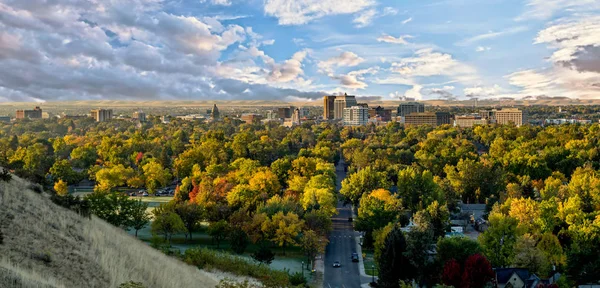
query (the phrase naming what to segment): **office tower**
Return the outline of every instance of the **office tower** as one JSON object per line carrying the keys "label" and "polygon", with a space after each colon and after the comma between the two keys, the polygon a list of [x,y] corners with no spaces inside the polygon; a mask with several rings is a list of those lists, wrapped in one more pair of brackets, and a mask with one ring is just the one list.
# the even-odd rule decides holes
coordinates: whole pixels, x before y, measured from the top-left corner
{"label": "office tower", "polygon": [[101,122],[110,120],[113,116],[113,110],[111,109],[94,109],[96,110],[91,110],[90,115],[91,117],[95,119],[96,122]]}
{"label": "office tower", "polygon": [[334,119],[342,119],[344,115],[344,108],[348,108],[359,105],[358,104],[355,97],[356,96],[349,96],[345,94],[343,95],[345,96],[337,96],[334,101]]}
{"label": "office tower", "polygon": [[291,107],[281,107],[279,108],[278,109],[278,117],[283,119],[287,118],[291,118],[293,110],[293,108]]}
{"label": "office tower", "polygon": [[220,115],[219,109],[218,108],[216,104],[214,104],[210,114],[212,119],[219,119]]}
{"label": "office tower", "polygon": [[526,118],[524,114],[520,109],[514,108],[504,108],[506,109],[496,110],[495,113],[496,123],[501,124],[507,124],[512,123],[517,126],[521,126],[522,125],[526,122],[525,119]]}
{"label": "office tower", "polygon": [[344,108],[343,113],[343,124],[346,126],[357,126],[366,125],[369,119],[369,113],[367,108],[360,106],[354,106],[349,108]]}
{"label": "office tower", "polygon": [[391,121],[392,109],[387,109],[380,106],[377,107],[369,109],[369,117],[372,118],[377,118],[381,121],[388,122],[386,121]]}
{"label": "office tower", "polygon": [[401,103],[398,108],[397,111],[397,116],[401,116],[404,117],[410,114],[415,113],[421,113],[425,112],[424,104],[423,103],[413,102],[410,102],[406,103]]}
{"label": "office tower", "polygon": [[324,99],[324,110],[323,119],[326,120],[330,120],[334,119],[334,104],[336,97],[337,96],[324,96],[323,101]]}
{"label": "office tower", "polygon": [[428,125],[433,126],[433,127],[446,124],[450,124],[450,114],[446,112],[424,112],[420,113],[411,113],[405,116],[405,125],[409,126]]}
{"label": "office tower", "polygon": [[42,109],[38,106],[37,106],[32,110],[17,110],[16,113],[16,119],[26,119],[24,118],[33,119],[41,119],[42,117]]}
{"label": "office tower", "polygon": [[141,122],[145,122],[146,120],[146,114],[141,110],[137,110],[139,111],[134,112],[132,116],[132,118]]}

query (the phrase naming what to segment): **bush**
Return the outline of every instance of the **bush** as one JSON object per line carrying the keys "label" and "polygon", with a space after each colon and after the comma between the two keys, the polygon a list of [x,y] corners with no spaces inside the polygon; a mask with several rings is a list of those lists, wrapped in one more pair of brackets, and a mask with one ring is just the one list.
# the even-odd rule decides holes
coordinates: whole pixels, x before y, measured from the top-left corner
{"label": "bush", "polygon": [[45,251],[46,252],[36,253],[32,254],[32,258],[40,261],[47,265],[52,262],[51,255],[49,252]]}
{"label": "bush", "polygon": [[2,232],[0,229],[0,245],[4,243],[4,237]]}
{"label": "bush", "polygon": [[[287,287],[290,283],[288,273],[271,269],[267,266],[252,263],[242,258],[208,249],[206,248],[193,248],[185,251],[184,257],[184,261],[189,264],[199,267],[199,268],[208,270],[212,268],[223,271],[232,273],[236,275],[252,277],[259,280],[267,287]],[[222,286],[226,287],[230,286]]]}
{"label": "bush", "polygon": [[60,196],[56,194],[52,194],[50,198],[52,202],[60,206],[74,211],[84,217],[91,218],[91,213],[90,204],[88,200],[84,198],[80,198],[79,196],[75,196],[71,195]]}
{"label": "bush", "polygon": [[28,186],[28,190],[29,189],[39,194],[40,194],[44,191],[43,190],[41,186],[42,185],[36,184],[31,184]]}
{"label": "bush", "polygon": [[269,248],[264,245],[261,245],[259,249],[252,255],[252,258],[256,261],[262,264],[263,263],[268,265],[272,264],[271,263],[274,259],[274,254]]}
{"label": "bush", "polygon": [[297,273],[294,273],[289,276],[289,280],[291,284],[291,285],[296,286],[300,285],[304,286],[306,283],[306,279],[303,274],[304,273],[299,272],[295,272]]}
{"label": "bush", "polygon": [[145,288],[141,282],[128,281],[130,282],[122,283],[122,284],[117,287],[119,288]]}
{"label": "bush", "polygon": [[9,172],[9,171],[3,168],[1,169],[0,170],[0,181],[8,182],[12,180],[12,176]]}

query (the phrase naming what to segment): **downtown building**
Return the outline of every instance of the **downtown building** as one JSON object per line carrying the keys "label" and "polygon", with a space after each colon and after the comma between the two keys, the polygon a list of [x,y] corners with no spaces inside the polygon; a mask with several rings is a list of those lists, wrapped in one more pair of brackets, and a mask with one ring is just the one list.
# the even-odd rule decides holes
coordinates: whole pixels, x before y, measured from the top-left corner
{"label": "downtown building", "polygon": [[464,128],[470,128],[476,125],[487,125],[488,123],[488,119],[484,118],[479,115],[464,115],[460,116],[456,116],[454,122],[454,126]]}
{"label": "downtown building", "polygon": [[334,119],[343,119],[344,115],[344,109],[349,108],[356,106],[358,106],[355,96],[349,96],[345,93],[344,96],[336,96],[335,100],[334,101]]}
{"label": "downtown building", "polygon": [[95,109],[90,111],[90,116],[97,122],[102,122],[107,121],[113,118],[113,110],[111,109]]}
{"label": "downtown building", "polygon": [[397,116],[405,117],[406,116],[415,113],[424,113],[425,111],[425,106],[423,103],[413,102],[409,102],[407,103],[402,103],[398,106],[397,111]]}
{"label": "downtown building", "polygon": [[334,104],[336,97],[337,96],[324,96],[323,98],[324,102],[324,106],[323,104],[324,110],[323,119],[326,120],[332,120],[335,118],[334,115]]}
{"label": "downtown building", "polygon": [[447,112],[423,112],[419,113],[411,113],[405,116],[404,124],[407,126],[412,126],[429,125],[434,127],[447,124],[451,124],[451,115]]}
{"label": "downtown building", "polygon": [[489,124],[496,123],[501,125],[512,124],[519,126],[527,123],[527,118],[523,111],[517,108],[502,108],[504,109],[499,109],[483,110],[479,111],[479,114],[482,118],[487,119]]}
{"label": "downtown building", "polygon": [[42,117],[42,109],[38,106],[37,106],[32,110],[17,110],[16,113],[16,119],[41,119]]}
{"label": "downtown building", "polygon": [[369,109],[365,107],[361,106],[353,106],[349,108],[344,108],[343,113],[343,122],[344,126],[359,126],[366,125],[369,120]]}

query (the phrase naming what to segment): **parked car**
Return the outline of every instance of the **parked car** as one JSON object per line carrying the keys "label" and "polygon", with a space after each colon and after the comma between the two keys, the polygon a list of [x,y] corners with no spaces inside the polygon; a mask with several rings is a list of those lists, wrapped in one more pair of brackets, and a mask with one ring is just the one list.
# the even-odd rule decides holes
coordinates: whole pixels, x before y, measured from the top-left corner
{"label": "parked car", "polygon": [[144,197],[148,197],[150,195],[146,192],[143,192],[142,196]]}
{"label": "parked car", "polygon": [[353,222],[353,217],[349,217],[348,220],[348,222]]}
{"label": "parked car", "polygon": [[342,267],[341,266],[341,265],[339,261],[334,261],[333,263],[333,267],[336,268]]}
{"label": "parked car", "polygon": [[353,263],[354,262],[359,262],[359,258],[357,253],[352,253],[351,258]]}
{"label": "parked car", "polygon": [[130,196],[136,196],[138,195],[134,192],[130,192],[129,195]]}

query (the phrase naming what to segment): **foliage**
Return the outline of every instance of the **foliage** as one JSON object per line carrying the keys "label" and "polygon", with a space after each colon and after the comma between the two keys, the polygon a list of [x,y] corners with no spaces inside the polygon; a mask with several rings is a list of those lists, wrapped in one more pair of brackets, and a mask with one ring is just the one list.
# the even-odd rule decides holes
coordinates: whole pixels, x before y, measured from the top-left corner
{"label": "foliage", "polygon": [[155,214],[154,220],[151,225],[151,231],[153,235],[163,235],[165,240],[168,241],[169,246],[171,245],[171,241],[173,234],[184,232],[186,232],[185,226],[183,222],[179,216],[175,213],[171,211],[167,211],[163,213]]}
{"label": "foliage", "polygon": [[268,265],[272,264],[271,263],[274,259],[274,254],[267,246],[263,245],[261,245],[258,250],[257,250],[252,254],[252,258],[256,261],[262,264],[263,263]]}
{"label": "foliage", "polygon": [[183,222],[186,229],[189,235],[189,239],[192,240],[192,233],[196,231],[198,226],[198,222],[203,218],[204,214],[201,208],[198,204],[191,202],[180,202],[175,205],[175,213],[177,213]]}
{"label": "foliage", "polygon": [[385,173],[377,171],[371,167],[367,167],[351,175],[342,181],[342,186],[340,193],[355,205],[358,205],[362,195],[377,189],[389,189],[390,185],[387,180],[387,177]]}
{"label": "foliage", "polygon": [[289,277],[290,284],[293,286],[297,286],[299,285],[304,286],[306,283],[307,282],[305,277],[304,276],[301,272],[296,272],[292,274]]}
{"label": "foliage", "polygon": [[140,282],[129,281],[124,283],[123,283],[118,286],[118,288],[145,288],[145,286]]}
{"label": "foliage", "polygon": [[536,241],[531,234],[525,234],[518,238],[514,248],[515,252],[514,258],[512,262],[512,267],[523,268],[527,268],[530,272],[542,277],[547,277],[551,269],[549,261],[543,252],[536,247]]}
{"label": "foliage", "polygon": [[129,226],[135,230],[135,235],[137,238],[138,231],[142,229],[147,226],[147,225],[150,220],[150,214],[147,212],[148,204],[138,200],[132,205],[131,209],[131,213],[129,221],[130,221]]}
{"label": "foliage", "polygon": [[116,226],[126,228],[131,226],[131,219],[132,213],[138,202],[135,200],[131,199],[123,193],[117,192],[103,193],[105,192],[95,192],[84,197],[89,203],[92,213],[102,219]]}
{"label": "foliage", "polygon": [[480,254],[475,254],[468,257],[466,261],[465,261],[461,287],[471,288],[476,288],[483,287],[493,279],[495,275],[489,262],[485,257]]}
{"label": "foliage", "polygon": [[226,220],[222,220],[215,222],[211,222],[207,230],[209,236],[210,235],[211,236],[213,241],[217,243],[217,248],[219,248],[220,242],[225,239],[227,238],[229,230],[229,225]]}
{"label": "foliage", "polygon": [[9,171],[3,168],[0,171],[0,181],[9,182],[12,178],[12,176]]}
{"label": "foliage", "polygon": [[456,260],[459,263],[464,263],[468,257],[474,254],[478,254],[482,252],[482,249],[478,242],[466,237],[445,237],[439,239],[437,243],[437,254],[436,256],[440,264],[441,263],[446,263],[452,259]]}
{"label": "foliage", "polygon": [[236,254],[243,254],[247,247],[249,243],[249,239],[247,233],[241,229],[237,228],[232,230],[229,234],[229,240],[231,248]]}
{"label": "foliage", "polygon": [[518,235],[517,226],[519,221],[514,218],[497,213],[492,213],[489,218],[489,228],[479,236],[479,241],[482,245],[484,254],[490,259],[492,264],[496,267],[504,267],[510,264],[514,256],[514,250],[513,248]]}
{"label": "foliage", "polygon": [[399,227],[394,227],[388,234],[385,239],[384,245],[380,257],[376,259],[379,269],[379,273],[378,286],[386,288],[389,287],[397,287],[399,280],[411,279],[411,271],[409,262],[404,255],[406,248],[406,241],[402,232]]}
{"label": "foliage", "polygon": [[397,184],[399,197],[403,200],[403,204],[412,211],[416,211],[425,208],[434,201],[440,199],[441,188],[434,182],[432,173],[426,170],[421,172],[411,166],[398,172],[398,180]]}
{"label": "foliage", "polygon": [[445,262],[443,269],[442,275],[442,279],[443,283],[449,286],[456,287],[460,287],[462,278],[461,275],[461,266],[457,260],[451,258]]}
{"label": "foliage", "polygon": [[314,269],[314,265],[316,256],[320,255],[325,253],[325,248],[329,242],[325,237],[321,237],[315,232],[311,230],[305,230],[302,235],[300,239],[300,246],[305,255],[311,264],[312,262]]}
{"label": "foliage", "polygon": [[62,180],[57,180],[59,181],[55,182],[54,187],[53,187],[56,192],[59,196],[64,196],[68,194],[68,190],[67,183]]}

